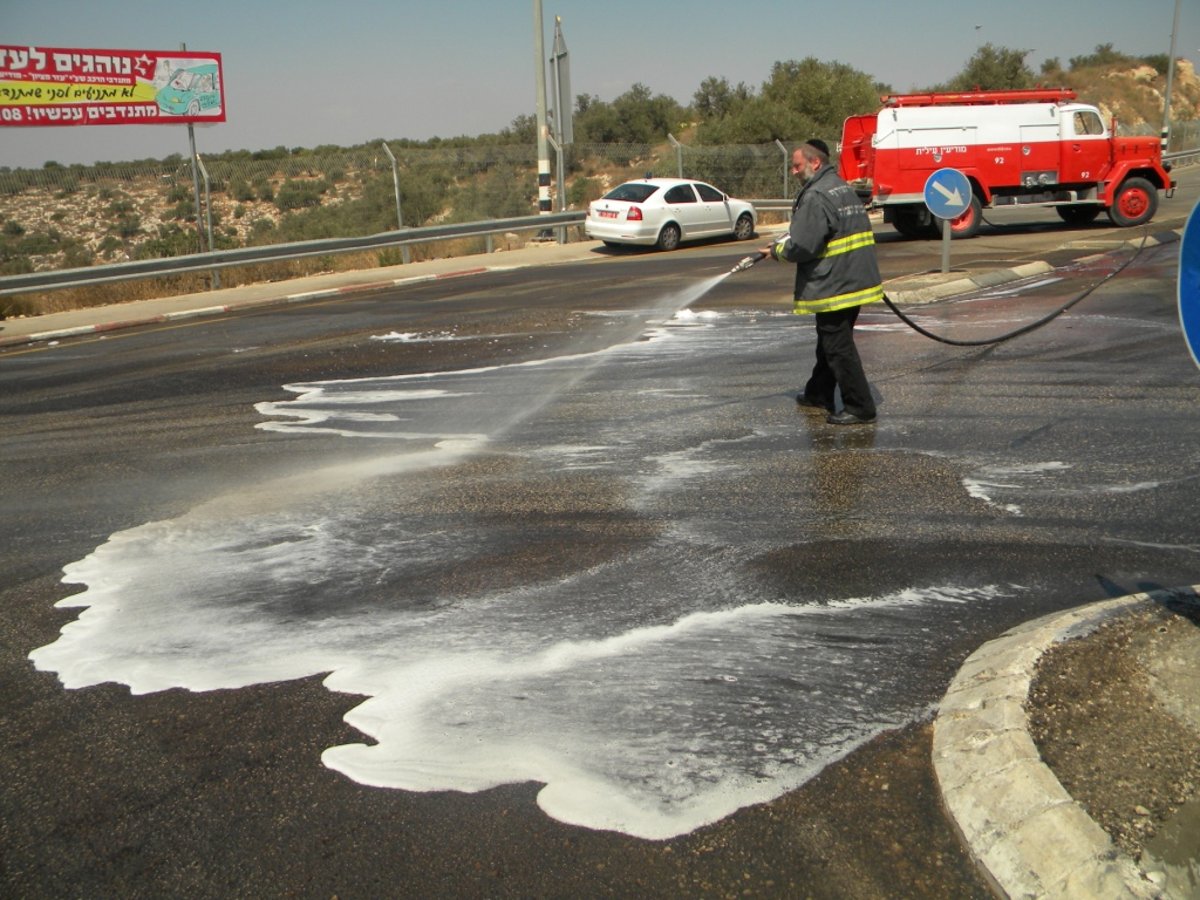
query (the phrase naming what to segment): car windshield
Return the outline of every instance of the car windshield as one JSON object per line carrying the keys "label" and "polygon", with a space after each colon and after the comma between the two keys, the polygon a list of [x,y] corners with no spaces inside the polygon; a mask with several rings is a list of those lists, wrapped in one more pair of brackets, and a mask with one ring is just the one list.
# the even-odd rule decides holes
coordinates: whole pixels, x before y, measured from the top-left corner
{"label": "car windshield", "polygon": [[184,70],[176,73],[171,82],[171,87],[176,89],[185,91],[190,89],[195,76],[192,72]]}
{"label": "car windshield", "polygon": [[658,186],[649,184],[632,182],[620,185],[608,193],[603,199],[640,203],[644,202],[652,195],[659,190]]}

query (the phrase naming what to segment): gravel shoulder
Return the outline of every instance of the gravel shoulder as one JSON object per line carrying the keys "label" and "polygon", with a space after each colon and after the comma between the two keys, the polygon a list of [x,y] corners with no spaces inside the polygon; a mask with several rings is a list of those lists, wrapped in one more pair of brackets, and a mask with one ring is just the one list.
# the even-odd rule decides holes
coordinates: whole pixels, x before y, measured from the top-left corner
{"label": "gravel shoulder", "polygon": [[1147,855],[1158,833],[1186,806],[1200,799],[1200,693],[1194,665],[1200,651],[1200,609],[1194,606],[1172,608],[1154,604],[1107,622],[1085,637],[1058,643],[1041,657],[1026,706],[1030,732],[1043,759],[1068,792],[1109,835],[1122,851],[1151,870],[1155,864]]}

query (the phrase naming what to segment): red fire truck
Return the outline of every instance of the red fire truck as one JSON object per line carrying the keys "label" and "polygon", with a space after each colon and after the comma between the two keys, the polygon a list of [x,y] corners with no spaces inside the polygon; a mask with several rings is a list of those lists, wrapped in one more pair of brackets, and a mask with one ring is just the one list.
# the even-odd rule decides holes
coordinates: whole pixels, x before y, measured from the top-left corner
{"label": "red fire truck", "polygon": [[956,168],[970,180],[973,194],[968,208],[949,224],[954,237],[970,237],[979,230],[984,207],[1033,204],[1053,206],[1067,224],[1090,223],[1103,209],[1118,226],[1136,226],[1151,220],[1157,208],[1160,189],[1170,197],[1175,185],[1163,163],[1159,141],[1156,137],[1117,137],[1115,120],[1109,130],[1096,107],[1076,102],[1072,89],[1040,89],[888,95],[878,113],[849,117],[844,124],[839,171],[871,207],[881,208],[885,219],[902,234],[913,237],[938,235],[938,226],[924,204],[924,188],[929,175],[942,168]]}

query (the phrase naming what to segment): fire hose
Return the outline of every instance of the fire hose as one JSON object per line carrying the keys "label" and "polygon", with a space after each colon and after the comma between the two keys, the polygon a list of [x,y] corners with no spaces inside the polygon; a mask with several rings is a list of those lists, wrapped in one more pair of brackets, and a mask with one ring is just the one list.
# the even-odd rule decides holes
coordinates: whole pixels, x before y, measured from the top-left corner
{"label": "fire hose", "polygon": [[[882,300],[892,312],[911,329],[928,338],[948,345],[964,347],[975,347],[999,344],[1035,330],[1049,323],[1076,305],[1122,272],[1140,256],[1145,248],[1148,230],[1143,233],[1142,242],[1135,252],[1119,266],[1065,304],[1038,320],[1015,330],[993,338],[973,340],[958,340],[935,334],[920,326],[899,309],[885,293]],[[730,275],[745,271],[764,259],[768,254],[760,252],[744,258],[729,271]]]}

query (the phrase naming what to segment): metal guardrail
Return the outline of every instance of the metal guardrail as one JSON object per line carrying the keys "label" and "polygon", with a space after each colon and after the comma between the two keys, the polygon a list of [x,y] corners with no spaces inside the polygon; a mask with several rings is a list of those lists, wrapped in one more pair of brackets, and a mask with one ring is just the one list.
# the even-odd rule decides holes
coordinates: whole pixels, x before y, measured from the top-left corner
{"label": "metal guardrail", "polygon": [[167,258],[132,261],[99,266],[30,273],[0,277],[0,297],[35,291],[86,286],[189,272],[342,253],[498,234],[514,231],[553,228],[582,223],[587,213],[582,210],[479,222],[421,227],[366,236],[337,238],[213,251]]}
{"label": "metal guardrail", "polygon": [[1200,148],[1195,148],[1190,150],[1178,151],[1163,155],[1164,162],[1170,163],[1172,166],[1177,165],[1185,166],[1194,165],[1200,162]]}
{"label": "metal guardrail", "polygon": [[[0,277],[0,297],[29,292],[88,286],[112,282],[245,265],[383,248],[499,234],[514,231],[556,228],[583,223],[587,211],[579,210],[480,222],[420,227],[365,236],[329,239],[223,250],[165,258]],[[1182,167],[1200,163],[1200,148],[1164,154],[1163,160]],[[793,199],[750,200],[757,211],[790,211]]]}

